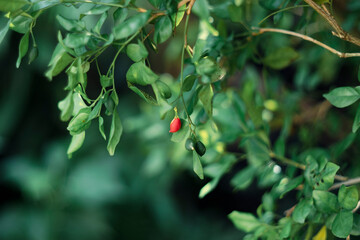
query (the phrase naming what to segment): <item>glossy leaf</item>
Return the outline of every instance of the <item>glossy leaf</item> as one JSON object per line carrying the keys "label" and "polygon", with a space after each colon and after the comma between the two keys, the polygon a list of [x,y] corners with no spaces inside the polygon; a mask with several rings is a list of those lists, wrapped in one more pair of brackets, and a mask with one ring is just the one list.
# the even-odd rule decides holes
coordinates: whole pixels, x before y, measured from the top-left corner
{"label": "glossy leaf", "polygon": [[203,169],[200,158],[196,152],[194,150],[193,153],[193,170],[197,175],[200,179],[204,179]]}
{"label": "glossy leaf", "polygon": [[341,87],[334,89],[330,92],[327,94],[322,95],[334,106],[339,108],[343,108],[348,106],[354,103],[358,100],[360,99],[360,95],[358,91],[354,88],[350,87]]}
{"label": "glossy leaf", "polygon": [[152,12],[148,11],[144,13],[139,13],[135,15],[123,22],[118,25],[115,26],[113,30],[114,31],[115,39],[123,39],[128,37],[134,34],[144,26],[149,18],[151,13]]}
{"label": "glossy leaf", "polygon": [[93,29],[94,32],[100,35],[101,35],[101,29],[108,16],[108,13],[106,12],[104,12],[101,16],[96,24]]}
{"label": "glossy leaf", "polygon": [[346,238],[350,233],[352,229],[353,225],[353,213],[350,211],[345,210],[341,210],[336,216],[333,222],[332,227],[332,233],[337,237],[342,238]]}
{"label": "glossy leaf", "polygon": [[110,77],[108,77],[104,75],[103,75],[101,76],[100,77],[100,82],[102,87],[105,88],[109,87],[113,85],[113,79]]}
{"label": "glossy leaf", "polygon": [[128,82],[139,85],[145,86],[154,83],[159,77],[148,67],[143,63],[142,62],[138,62],[131,65],[131,66],[127,72],[126,77]]}
{"label": "glossy leaf", "polygon": [[9,29],[9,27],[10,21],[9,21],[4,28],[0,30],[0,44],[1,44],[5,37]]}
{"label": "glossy leaf", "polygon": [[67,128],[69,131],[71,135],[75,135],[79,134],[84,131],[90,127],[91,121],[87,121],[91,110],[90,108],[83,108],[85,109],[81,109],[77,115],[70,121],[68,126]]}
{"label": "glossy leaf", "polygon": [[260,222],[253,214],[235,211],[232,211],[228,216],[235,226],[238,229],[247,233],[250,232],[251,232],[258,228],[261,224]]}
{"label": "glossy leaf", "polygon": [[123,128],[120,118],[116,110],[116,108],[113,113],[112,123],[111,125],[107,149],[110,155],[113,156],[115,152],[116,147],[118,144],[120,140],[122,134]]}
{"label": "glossy leaf", "polygon": [[60,117],[61,121],[68,121],[71,117],[73,112],[74,106],[73,97],[73,93],[74,92],[70,91],[65,99],[61,101],[58,103],[58,107],[61,111],[61,113]]}
{"label": "glossy leaf", "polygon": [[29,4],[29,2],[25,0],[0,0],[0,11],[5,12],[12,12],[17,10],[28,4]]}
{"label": "glossy leaf", "polygon": [[68,157],[71,158],[73,153],[80,149],[83,144],[83,143],[85,139],[85,131],[82,132],[76,135],[73,135],[72,138],[71,142],[68,148],[67,153]]}
{"label": "glossy leaf", "polygon": [[25,56],[28,50],[29,42],[29,38],[30,32],[27,32],[21,39],[19,46],[19,53],[18,58],[16,63],[16,67],[19,68],[22,58]]}
{"label": "glossy leaf", "polygon": [[211,84],[207,84],[202,87],[199,93],[199,98],[202,103],[206,113],[210,118],[212,115],[213,103],[212,101],[214,94]]}
{"label": "glossy leaf", "polygon": [[157,100],[148,93],[132,84],[129,81],[128,83],[128,87],[143,99],[147,102],[151,104],[157,105],[158,104]]}
{"label": "glossy leaf", "polygon": [[182,89],[185,92],[187,92],[191,90],[192,89],[196,79],[197,79],[197,76],[195,75],[188,75],[184,80],[183,82]]}
{"label": "glossy leaf", "polygon": [[352,132],[355,133],[356,133],[360,126],[360,105],[359,105],[356,111],[356,113],[352,127]]}
{"label": "glossy leaf", "polygon": [[338,209],[338,203],[336,195],[332,193],[325,191],[318,190],[314,190],[312,194],[312,195],[314,199],[316,208],[321,212],[325,213],[336,212]]}
{"label": "glossy leaf", "polygon": [[50,69],[45,73],[46,77],[50,80],[52,80],[52,78],[62,72],[65,68],[67,66],[75,59],[69,55],[63,47],[62,47],[59,43],[53,53],[52,57],[49,64]]}
{"label": "glossy leaf", "polygon": [[312,199],[302,199],[296,206],[293,212],[292,217],[295,222],[303,224],[305,221],[305,220],[307,217],[311,212],[313,210]]}
{"label": "glossy leaf", "polygon": [[104,121],[102,117],[100,115],[99,117],[99,131],[104,139],[105,141],[106,139],[106,135],[104,129]]}
{"label": "glossy leaf", "polygon": [[137,45],[133,43],[128,45],[126,51],[127,54],[129,58],[135,62],[138,62],[142,60],[147,58],[148,54],[148,52],[144,45],[140,40]]}
{"label": "glossy leaf", "polygon": [[339,205],[345,209],[350,210],[354,209],[357,205],[359,200],[359,195],[356,186],[345,187],[345,185],[342,185],[339,190],[338,197]]}
{"label": "glossy leaf", "polygon": [[165,15],[159,18],[155,25],[154,40],[155,43],[160,43],[158,44],[165,42],[167,39],[171,37],[172,33],[172,23],[169,17]]}
{"label": "glossy leaf", "polygon": [[85,30],[85,22],[84,22],[80,20],[69,19],[65,18],[60,15],[57,15],[56,18],[61,26],[66,30],[71,32],[78,31],[78,32],[84,30]]}
{"label": "glossy leaf", "polygon": [[167,99],[171,98],[172,94],[170,87],[165,83],[163,81],[157,80],[155,83],[158,90],[162,98]]}

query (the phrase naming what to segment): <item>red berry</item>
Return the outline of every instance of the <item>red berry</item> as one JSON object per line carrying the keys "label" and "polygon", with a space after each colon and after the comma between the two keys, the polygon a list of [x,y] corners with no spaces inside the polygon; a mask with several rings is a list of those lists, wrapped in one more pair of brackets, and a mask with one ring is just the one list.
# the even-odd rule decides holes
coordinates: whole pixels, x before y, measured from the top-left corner
{"label": "red berry", "polygon": [[174,133],[178,131],[181,127],[181,120],[177,117],[176,117],[171,121],[170,126],[170,131],[168,132]]}

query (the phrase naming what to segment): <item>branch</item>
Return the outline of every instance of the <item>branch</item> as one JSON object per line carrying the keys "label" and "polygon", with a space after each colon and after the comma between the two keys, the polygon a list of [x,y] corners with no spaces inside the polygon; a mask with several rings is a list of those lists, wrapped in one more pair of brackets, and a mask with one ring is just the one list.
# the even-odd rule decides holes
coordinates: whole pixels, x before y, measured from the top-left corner
{"label": "branch", "polygon": [[324,4],[322,7],[317,4],[312,0],[303,0],[307,3],[327,21],[335,31],[336,32],[332,32],[333,35],[339,38],[352,43],[358,46],[360,46],[360,39],[348,33],[339,25],[335,19],[326,8]]}
{"label": "branch", "polygon": [[339,188],[343,185],[348,186],[358,184],[360,183],[360,177],[355,178],[344,181],[340,182],[335,184],[329,188],[329,191],[334,190]]}
{"label": "branch", "polygon": [[360,207],[360,201],[358,201],[357,205],[352,211],[354,214]]}
{"label": "branch", "polygon": [[265,33],[266,32],[271,32],[280,33],[297,37],[302,39],[313,43],[324,48],[325,49],[335,54],[341,58],[358,57],[360,57],[360,53],[346,53],[340,52],[333,48],[313,38],[306,35],[290,31],[281,29],[271,28],[254,28],[254,27],[251,29],[258,30],[258,31],[259,32],[251,34],[254,36]]}
{"label": "branch", "polygon": [[[301,169],[301,170],[305,170],[306,169],[306,165],[299,163],[285,157],[279,156],[274,153],[275,152],[270,152],[269,155],[272,158],[276,159],[285,164],[288,165]],[[335,177],[334,178],[339,181],[342,181],[341,185],[349,181],[347,177],[339,175],[335,175]],[[360,177],[359,180],[358,178],[359,182],[360,182]],[[353,184],[348,184],[351,185]],[[330,188],[331,189],[333,186]],[[334,185],[336,185],[335,183]]]}

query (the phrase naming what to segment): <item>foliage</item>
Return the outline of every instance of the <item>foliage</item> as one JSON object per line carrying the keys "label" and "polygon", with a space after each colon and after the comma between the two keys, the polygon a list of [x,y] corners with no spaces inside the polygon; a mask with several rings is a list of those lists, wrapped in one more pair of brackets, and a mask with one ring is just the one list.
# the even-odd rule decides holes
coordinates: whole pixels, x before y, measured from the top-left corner
{"label": "foliage", "polygon": [[[174,116],[174,109],[178,109],[182,127],[169,138],[182,153],[184,158],[192,156],[192,168],[199,178],[208,181],[200,191],[199,197],[203,198],[216,188],[222,176],[231,175],[229,183],[236,191],[248,189],[256,184],[265,191],[262,201],[255,214],[235,210],[228,215],[235,227],[247,234],[243,239],[325,239],[329,234],[341,238],[359,235],[359,197],[358,188],[360,168],[354,166],[353,155],[345,165],[347,149],[355,142],[360,124],[360,108],[353,112],[352,107],[360,98],[359,86],[353,86],[357,77],[360,82],[359,55],[337,52],[344,42],[349,42],[347,49],[356,49],[357,37],[334,37],[346,30],[340,29],[332,35],[323,27],[318,8],[327,16],[337,10],[332,1],[304,1],[310,5],[294,0],[269,0],[247,1],[237,0],[215,1],[208,0],[186,1],[165,0],[159,1],[110,0],[88,1],[64,0],[17,0],[10,1],[0,0],[0,11],[5,12],[8,22],[0,32],[0,43],[10,29],[22,34],[16,67],[20,67],[24,57],[28,54],[30,62],[36,61],[38,47],[33,30],[45,12],[63,6],[73,9],[74,13],[70,18],[57,14],[56,19],[60,27],[57,36],[58,43],[52,54],[45,75],[50,81],[67,74],[66,97],[59,102],[60,119],[68,123],[67,129],[72,138],[67,153],[70,159],[87,140],[86,134],[94,123],[107,145],[108,153],[113,156],[126,128],[120,118],[123,109],[119,106],[123,100],[115,85],[118,57],[125,53],[132,62],[126,73],[126,85],[144,101],[159,108],[158,118],[169,122]],[[155,54],[165,45],[172,54],[174,47],[178,52],[179,76],[174,78],[164,73],[159,74],[152,67],[150,56]],[[354,0],[347,3],[349,14],[344,24],[344,29],[359,32],[360,5]],[[98,74],[99,95],[93,99],[87,94],[89,72],[95,69]],[[352,131],[343,124],[338,110],[329,110],[329,103],[338,108],[348,108],[353,120]],[[101,55],[115,48],[112,60],[105,71],[99,63]],[[340,65],[351,69],[350,79],[340,83]],[[294,202],[284,215],[280,202],[288,197]],[[111,186],[111,191],[103,194],[116,194],[119,186]],[[48,191],[45,184],[38,189],[38,194]],[[245,159],[247,163],[239,169],[239,163]],[[328,135],[324,140],[319,136],[326,131]],[[190,31],[193,23],[197,23],[197,29]],[[311,34],[318,39],[310,38],[304,34]],[[37,171],[25,166],[30,173]],[[338,56],[350,58],[341,61]],[[299,41],[287,35],[297,36]],[[180,45],[175,41],[181,37]],[[289,28],[292,32],[280,30]],[[338,173],[346,173],[346,178]],[[29,191],[33,190],[29,182]]]}

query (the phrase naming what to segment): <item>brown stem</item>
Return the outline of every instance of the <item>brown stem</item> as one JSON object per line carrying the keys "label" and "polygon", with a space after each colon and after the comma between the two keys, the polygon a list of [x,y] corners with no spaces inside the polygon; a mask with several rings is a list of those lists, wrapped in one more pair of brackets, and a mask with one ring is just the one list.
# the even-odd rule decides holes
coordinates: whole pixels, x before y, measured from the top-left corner
{"label": "brown stem", "polygon": [[360,207],[360,201],[358,201],[357,205],[352,211],[354,214]]}
{"label": "brown stem", "polygon": [[[269,155],[272,158],[276,159],[285,164],[288,165],[298,168],[302,170],[304,170],[306,169],[306,165],[296,162],[288,158],[276,155],[274,152],[270,152]],[[343,183],[349,181],[347,177],[339,175],[335,175],[335,177],[334,178],[339,181],[343,181]],[[351,185],[353,184],[348,184]]]}
{"label": "brown stem", "polygon": [[360,183],[360,177],[356,177],[358,178],[354,178],[344,181],[340,182],[335,184],[329,188],[329,192],[331,190],[333,190],[340,188],[343,185],[348,186],[358,184]]}
{"label": "brown stem", "polygon": [[327,21],[335,31],[336,32],[332,32],[334,36],[340,37],[339,38],[352,43],[358,46],[360,46],[360,39],[348,33],[339,25],[335,19],[325,7],[325,9],[320,6],[312,0],[303,0],[307,3]]}
{"label": "brown stem", "polygon": [[338,56],[341,58],[358,57],[360,57],[360,53],[346,53],[340,52],[333,48],[313,38],[306,35],[290,31],[281,29],[271,28],[254,28],[254,27],[251,29],[258,30],[258,32],[252,34],[255,36],[259,34],[264,34],[262,33],[269,32],[280,33],[297,37],[307,41],[309,41],[319,46],[320,46]]}

